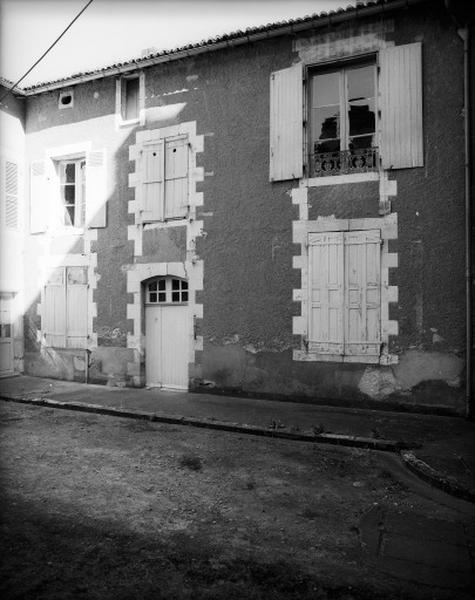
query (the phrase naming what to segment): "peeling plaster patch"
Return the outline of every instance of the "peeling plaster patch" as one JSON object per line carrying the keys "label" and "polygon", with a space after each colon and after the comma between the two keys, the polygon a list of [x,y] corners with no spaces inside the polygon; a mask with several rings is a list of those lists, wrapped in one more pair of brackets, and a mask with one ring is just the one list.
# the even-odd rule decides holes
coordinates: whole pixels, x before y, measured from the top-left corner
{"label": "peeling plaster patch", "polygon": [[390,368],[385,368],[367,367],[358,385],[360,391],[371,398],[377,400],[381,400],[400,389],[392,371]]}
{"label": "peeling plaster patch", "polygon": [[393,371],[399,384],[403,390],[409,390],[418,384],[424,381],[437,380],[444,380],[448,385],[455,386],[459,385],[459,379],[464,366],[464,361],[460,358],[452,354],[437,352],[425,352],[417,350],[410,350],[400,357],[399,364],[393,367]]}
{"label": "peeling plaster patch", "polygon": [[333,31],[316,34],[295,40],[293,44],[293,50],[298,53],[301,60],[306,64],[346,56],[355,55],[359,53],[376,50],[394,43],[385,41],[385,35],[394,31],[394,22],[391,18],[382,22],[378,22],[346,28],[342,31]]}

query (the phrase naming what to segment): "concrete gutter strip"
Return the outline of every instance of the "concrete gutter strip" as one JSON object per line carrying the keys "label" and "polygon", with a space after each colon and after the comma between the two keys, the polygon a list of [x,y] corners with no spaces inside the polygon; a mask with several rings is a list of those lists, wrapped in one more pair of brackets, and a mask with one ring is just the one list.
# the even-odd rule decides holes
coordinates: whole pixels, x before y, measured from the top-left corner
{"label": "concrete gutter strip", "polygon": [[2,400],[40,406],[106,415],[145,420],[153,422],[182,425],[268,437],[298,441],[327,444],[384,451],[395,452],[413,447],[398,441],[329,433],[318,433],[318,434],[268,428],[258,426],[206,418],[187,417],[176,415],[132,410],[120,408],[107,407],[95,404],[67,402],[39,397],[35,398],[13,397],[0,396]]}
{"label": "concrete gutter strip", "polygon": [[401,452],[400,454],[403,461],[410,471],[429,484],[442,490],[451,495],[473,503],[475,503],[475,493],[471,490],[465,488],[456,482],[448,478],[438,471],[419,459],[411,452]]}
{"label": "concrete gutter strip", "polygon": [[410,445],[399,441],[329,433],[312,433],[266,428],[260,426],[229,422],[206,418],[199,418],[132,410],[123,408],[106,407],[101,405],[85,403],[66,402],[40,397],[31,398],[21,397],[8,397],[0,395],[0,400],[39,406],[134,419],[160,423],[181,425],[267,437],[297,441],[341,446],[390,452],[400,456],[404,465],[412,472],[427,483],[442,490],[451,495],[470,502],[475,503],[475,493],[450,480],[418,458],[411,452],[406,451],[409,448],[419,447],[414,444]]}

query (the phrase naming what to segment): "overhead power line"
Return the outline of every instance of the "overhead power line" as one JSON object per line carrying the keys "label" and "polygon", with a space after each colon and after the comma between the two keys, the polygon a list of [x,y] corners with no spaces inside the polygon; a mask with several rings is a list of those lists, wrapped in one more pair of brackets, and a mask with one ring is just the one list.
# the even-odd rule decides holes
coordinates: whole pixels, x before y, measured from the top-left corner
{"label": "overhead power line", "polygon": [[12,92],[13,89],[37,66],[50,51],[59,41],[72,26],[93,1],[94,0],[89,0],[88,2],[68,25],[63,31],[41,56],[20,79],[17,80],[0,99],[0,103],[4,100],[7,95]]}

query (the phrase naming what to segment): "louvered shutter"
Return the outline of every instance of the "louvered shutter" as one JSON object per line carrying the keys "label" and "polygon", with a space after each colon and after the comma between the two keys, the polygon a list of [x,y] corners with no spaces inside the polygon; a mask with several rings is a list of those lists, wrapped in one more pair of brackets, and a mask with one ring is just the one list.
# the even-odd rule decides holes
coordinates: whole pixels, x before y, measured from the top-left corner
{"label": "louvered shutter", "polygon": [[322,354],[342,355],[344,350],[343,319],[343,232],[328,232],[328,233],[309,234],[309,350]]}
{"label": "louvered shutter", "polygon": [[47,185],[45,161],[41,160],[32,162],[30,174],[30,233],[38,233],[46,231],[49,215],[49,203]]}
{"label": "louvered shutter", "polygon": [[11,161],[5,159],[4,167],[5,219],[6,228],[17,229],[19,224],[19,178],[18,165]]}
{"label": "louvered shutter", "polygon": [[164,151],[164,140],[144,145],[141,158],[142,184],[142,197],[141,218],[144,222],[152,220],[163,220],[164,216],[164,162],[165,158]]}
{"label": "louvered shutter", "polygon": [[345,293],[345,354],[355,356],[379,356],[381,343],[380,324],[380,308],[381,304],[380,291],[380,269],[381,239],[379,230],[346,232],[344,235]]}
{"label": "louvered shutter", "polygon": [[106,154],[104,150],[89,151],[86,156],[86,225],[90,228],[100,228],[106,226],[106,211],[107,197],[106,174]]}
{"label": "louvered shutter", "polygon": [[303,174],[303,94],[302,63],[297,63],[291,67],[271,73],[270,82],[270,181],[276,181],[300,178]]}
{"label": "louvered shutter", "polygon": [[58,268],[51,273],[48,283],[45,285],[44,296],[42,304],[42,329],[48,346],[59,347],[66,347],[66,300],[65,277],[65,268]]}
{"label": "louvered shutter", "polygon": [[68,267],[67,272],[66,295],[66,346],[73,348],[85,348],[87,344],[88,324],[87,308],[88,304],[88,295],[87,272],[85,267]]}
{"label": "louvered shutter", "polygon": [[382,49],[379,56],[380,74],[381,109],[381,156],[383,168],[407,168],[423,166],[423,125],[422,102],[422,74],[421,43],[416,43]]}
{"label": "louvered shutter", "polygon": [[188,141],[186,137],[182,137],[165,141],[165,205],[164,214],[165,218],[174,218],[186,216],[188,208]]}

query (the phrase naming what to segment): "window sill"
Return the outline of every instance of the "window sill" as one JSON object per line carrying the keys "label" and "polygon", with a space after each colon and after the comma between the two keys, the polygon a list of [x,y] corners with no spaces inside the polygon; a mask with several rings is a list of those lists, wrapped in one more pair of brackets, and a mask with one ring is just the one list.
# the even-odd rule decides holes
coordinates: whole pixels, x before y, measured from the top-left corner
{"label": "window sill", "polygon": [[348,364],[352,363],[369,364],[378,364],[384,366],[395,364],[398,362],[397,356],[389,354],[373,355],[348,355],[326,354],[319,354],[315,352],[308,352],[301,350],[293,350],[293,361],[310,362],[327,362],[344,363]]}
{"label": "window sill", "polygon": [[118,127],[128,127],[142,124],[140,118],[138,118],[127,120],[123,120],[119,115],[117,118],[117,123]]}
{"label": "window sill", "polygon": [[363,182],[372,181],[379,181],[380,177],[379,171],[367,171],[369,172],[355,173],[351,173],[339,175],[320,176],[318,177],[303,179],[301,181],[301,187],[315,187]]}
{"label": "window sill", "polygon": [[50,235],[53,237],[62,237],[71,235],[74,236],[79,236],[84,234],[86,228],[80,227],[65,227],[59,228],[49,230]]}

